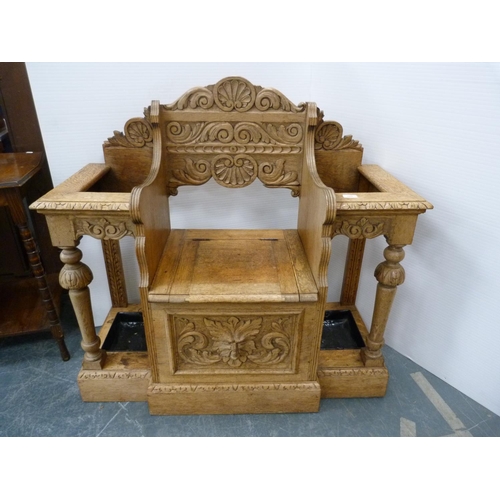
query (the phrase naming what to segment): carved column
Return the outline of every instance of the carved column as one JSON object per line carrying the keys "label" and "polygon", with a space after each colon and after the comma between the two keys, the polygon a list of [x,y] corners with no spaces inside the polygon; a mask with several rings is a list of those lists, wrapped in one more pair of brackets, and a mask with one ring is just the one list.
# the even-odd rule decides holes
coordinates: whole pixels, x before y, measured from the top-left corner
{"label": "carved column", "polygon": [[106,356],[106,352],[100,348],[100,340],[96,333],[93,318],[90,296],[90,292],[88,286],[93,278],[92,273],[88,266],[80,262],[83,253],[76,247],[61,247],[62,251],[60,257],[64,265],[60,273],[60,283],[62,287],[69,290],[69,295],[75,312],[82,337],[82,341],[81,346],[85,352],[82,367],[85,369],[98,369],[103,367]]}
{"label": "carved column", "polygon": [[366,343],[366,347],[363,351],[363,358],[366,366],[376,366],[384,364],[381,351],[384,341],[384,333],[389,315],[396,292],[397,286],[403,284],[405,277],[405,272],[400,263],[403,259],[405,254],[403,248],[404,245],[389,245],[384,251],[384,256],[386,260],[378,265],[374,274],[378,282],[371,328]]}

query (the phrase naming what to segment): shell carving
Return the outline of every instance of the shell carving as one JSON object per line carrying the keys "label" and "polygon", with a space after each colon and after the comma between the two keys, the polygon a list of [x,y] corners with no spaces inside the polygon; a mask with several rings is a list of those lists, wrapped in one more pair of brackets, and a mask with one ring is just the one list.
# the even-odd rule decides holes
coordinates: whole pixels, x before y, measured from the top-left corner
{"label": "shell carving", "polygon": [[234,157],[227,155],[218,155],[214,160],[212,164],[212,174],[215,180],[221,185],[227,187],[243,187],[252,183],[258,175],[258,169],[256,161],[248,155],[241,154]]}
{"label": "shell carving", "polygon": [[249,110],[253,105],[255,101],[255,88],[243,79],[235,79],[227,79],[220,82],[214,87],[214,96],[217,104],[222,110],[227,111],[235,110],[241,112]]}

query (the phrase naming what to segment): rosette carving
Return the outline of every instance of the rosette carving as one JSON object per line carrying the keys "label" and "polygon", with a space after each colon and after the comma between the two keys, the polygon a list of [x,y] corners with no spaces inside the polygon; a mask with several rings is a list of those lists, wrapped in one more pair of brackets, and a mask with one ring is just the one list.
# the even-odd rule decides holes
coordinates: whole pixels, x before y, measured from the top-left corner
{"label": "rosette carving", "polygon": [[236,317],[220,319],[203,318],[203,326],[185,318],[177,318],[177,326],[180,330],[177,345],[177,353],[185,363],[205,366],[216,364],[226,365],[230,368],[240,368],[243,364],[268,365],[274,365],[280,363],[289,358],[291,346],[290,319],[280,318],[271,322],[269,331],[264,331],[263,318],[244,319]]}
{"label": "rosette carving", "polygon": [[363,149],[357,140],[353,140],[351,135],[343,137],[343,128],[338,122],[328,121],[323,123],[316,129],[315,140],[315,150],[330,150],[351,149],[362,150]]}
{"label": "rosette carving", "polygon": [[132,118],[126,122],[123,133],[114,130],[114,136],[107,139],[110,146],[119,146],[133,148],[152,147],[153,134],[151,124],[146,119],[140,118]]}
{"label": "rosette carving", "polygon": [[219,155],[214,158],[212,165],[212,174],[217,183],[226,187],[243,187],[252,183],[257,176],[258,170],[256,161],[248,155],[241,154],[233,157],[228,155]]}

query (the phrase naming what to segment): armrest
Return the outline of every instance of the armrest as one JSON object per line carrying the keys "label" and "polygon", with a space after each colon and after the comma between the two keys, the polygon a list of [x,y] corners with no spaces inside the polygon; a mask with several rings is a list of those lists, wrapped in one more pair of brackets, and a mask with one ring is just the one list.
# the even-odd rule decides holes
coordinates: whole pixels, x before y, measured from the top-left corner
{"label": "armrest", "polygon": [[160,131],[159,124],[159,101],[152,101],[150,116],[153,133],[153,155],[150,173],[142,185],[133,188],[131,195],[131,217],[136,226],[136,252],[138,260],[140,273],[140,288],[147,289],[152,282],[170,233],[170,225],[168,195],[168,185]]}
{"label": "armrest", "polygon": [[412,195],[418,195],[404,184],[397,179],[378,165],[362,165],[357,169],[363,177],[379,191],[393,193],[404,193]]}
{"label": "armrest", "polygon": [[[324,298],[326,299],[328,265],[330,257],[331,245],[331,239],[333,235],[333,223],[335,219],[336,209],[335,193],[333,189],[326,186],[321,180],[316,168],[314,149],[314,127],[309,127],[305,141],[305,150],[299,206],[298,231],[314,277],[320,293],[324,292]],[[312,118],[316,117],[316,108],[308,110]]]}

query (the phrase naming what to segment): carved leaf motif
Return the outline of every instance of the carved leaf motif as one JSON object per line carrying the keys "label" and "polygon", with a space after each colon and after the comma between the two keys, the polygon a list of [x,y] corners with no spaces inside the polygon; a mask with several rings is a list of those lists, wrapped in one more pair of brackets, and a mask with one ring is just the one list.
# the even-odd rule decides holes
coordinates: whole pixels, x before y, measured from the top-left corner
{"label": "carved leaf motif", "polygon": [[167,138],[171,141],[177,144],[188,143],[194,140],[198,136],[203,125],[203,123],[187,124],[182,124],[178,122],[169,122],[166,127]]}
{"label": "carved leaf motif", "polygon": [[226,122],[216,122],[214,123],[210,123],[204,128],[199,137],[198,142],[218,142],[227,143],[231,142],[234,138],[234,132],[233,128],[231,124]]}
{"label": "carved leaf motif", "polygon": [[297,112],[302,112],[305,108],[305,104],[300,104],[297,106],[292,103],[280,92],[271,88],[263,89],[256,95],[255,107],[261,111],[266,111],[270,109]]}
{"label": "carved leaf motif", "polygon": [[197,87],[190,90],[183,95],[177,102],[172,105],[165,106],[166,109],[176,110],[180,110],[184,109],[188,107],[192,109],[199,107],[203,109],[209,109],[213,106],[214,102],[214,98],[211,89],[202,87]]}
{"label": "carved leaf motif", "polygon": [[291,320],[285,320],[281,319],[272,323],[272,331],[264,335],[260,341],[262,348],[255,351],[248,356],[250,360],[257,364],[277,364],[287,357],[290,351],[290,343],[288,329]]}
{"label": "carved leaf motif", "polygon": [[299,185],[298,178],[298,173],[294,171],[285,172],[285,160],[281,159],[273,163],[267,162],[259,164],[259,178],[267,187],[282,187],[297,186]]}
{"label": "carved leaf motif", "polygon": [[193,322],[183,318],[177,320],[182,326],[178,342],[178,351],[181,358],[188,363],[204,365],[222,362],[233,368],[237,368],[249,361],[258,365],[275,364],[279,363],[289,356],[291,350],[290,337],[290,319],[280,319],[273,321],[269,332],[262,334],[263,318],[245,319],[231,317],[226,320],[219,320],[207,318],[202,319],[207,331],[200,331]]}
{"label": "carved leaf motif", "polygon": [[186,184],[195,185],[201,185],[207,182],[211,177],[210,163],[206,160],[199,160],[195,162],[191,158],[186,158],[185,163],[185,169],[172,169],[172,175],[173,179],[171,179],[170,183],[176,185]]}

